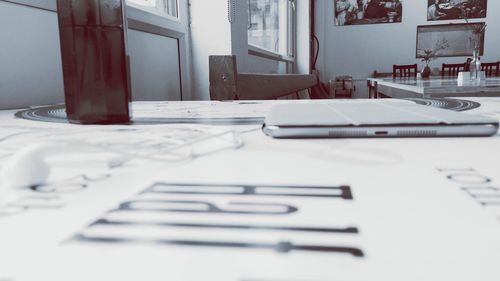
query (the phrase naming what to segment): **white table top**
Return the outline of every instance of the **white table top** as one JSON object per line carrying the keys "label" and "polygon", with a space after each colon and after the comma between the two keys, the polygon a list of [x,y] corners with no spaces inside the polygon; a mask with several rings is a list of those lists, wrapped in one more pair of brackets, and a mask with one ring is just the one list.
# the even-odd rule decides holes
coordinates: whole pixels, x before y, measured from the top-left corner
{"label": "white table top", "polygon": [[500,78],[496,77],[488,77],[490,78],[472,81],[468,80],[464,81],[459,81],[455,78],[435,78],[427,79],[405,78],[370,78],[369,80],[378,82],[379,91],[392,97],[401,98],[409,97],[407,93],[415,93],[414,97],[453,97],[490,95],[500,96]]}
{"label": "white table top", "polygon": [[[98,149],[74,148],[45,158],[52,170],[48,185],[34,190],[3,190],[3,206],[24,206],[18,214],[0,216],[0,280],[28,281],[33,280],[203,280],[233,281],[436,280],[499,280],[500,242],[500,137],[480,138],[337,139],[289,140],[272,139],[262,134],[259,124],[216,126],[182,124],[117,126],[83,126],[13,119],[14,111],[1,111],[0,116],[0,170],[14,152],[33,143],[83,142],[140,155],[164,155],[168,146],[213,134],[219,137],[195,143],[191,146],[198,157],[183,161],[154,161],[133,158],[116,165],[117,154]],[[135,118],[160,116],[210,118],[262,118],[274,104],[291,101],[269,101],[265,102],[179,102],[134,104]],[[500,98],[469,98],[480,103],[481,107],[465,112],[500,117]],[[227,130],[231,130],[244,145],[227,149]],[[351,101],[298,101],[303,102],[357,102]],[[388,100],[372,102],[402,102]]]}

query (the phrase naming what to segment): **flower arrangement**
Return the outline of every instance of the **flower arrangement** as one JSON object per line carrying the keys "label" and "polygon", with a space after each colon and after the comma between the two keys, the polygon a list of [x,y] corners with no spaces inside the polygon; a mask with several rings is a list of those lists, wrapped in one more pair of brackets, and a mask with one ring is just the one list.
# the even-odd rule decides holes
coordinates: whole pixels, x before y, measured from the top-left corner
{"label": "flower arrangement", "polygon": [[469,37],[470,42],[473,47],[475,51],[479,51],[479,50],[481,46],[481,39],[484,34],[486,28],[486,24],[482,24],[484,25],[473,25],[471,26],[472,34],[470,38]]}
{"label": "flower arrangement", "polygon": [[425,79],[426,79],[430,76],[431,72],[429,65],[429,62],[436,57],[439,52],[449,47],[449,44],[447,39],[445,38],[444,38],[437,40],[434,50],[429,49],[425,49],[424,51],[424,55],[422,59],[425,63],[425,67],[422,69],[421,73],[421,77]]}
{"label": "flower arrangement", "polygon": [[484,35],[487,26],[484,22],[484,24],[475,24],[470,22],[468,16],[468,12],[465,8],[461,8],[462,12],[461,16],[465,21],[471,31],[472,34],[469,38],[471,45],[474,49],[474,51],[479,52],[479,50],[481,46],[481,39]]}

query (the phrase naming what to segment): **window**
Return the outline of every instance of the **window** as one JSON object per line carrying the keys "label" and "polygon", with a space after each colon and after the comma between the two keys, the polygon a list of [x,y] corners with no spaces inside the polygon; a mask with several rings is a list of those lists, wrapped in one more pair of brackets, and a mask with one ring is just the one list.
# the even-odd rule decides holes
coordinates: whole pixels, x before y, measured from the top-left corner
{"label": "window", "polygon": [[178,5],[177,0],[126,0],[129,5],[157,14],[170,16],[174,17],[178,17]]}
{"label": "window", "polygon": [[[156,48],[141,48],[135,43],[135,50],[137,53],[154,51],[154,54],[149,53],[146,58],[151,58],[151,56],[158,56],[158,60],[163,61],[179,61],[179,64],[173,65],[167,69],[162,69],[159,77],[157,72],[146,72],[147,78],[156,77],[160,78],[164,75],[175,74],[169,76],[174,77],[180,76],[181,95],[180,99],[192,99],[191,84],[191,67],[189,61],[190,39],[188,25],[189,19],[188,0],[126,0],[128,11],[127,15],[128,19],[128,29],[140,32],[133,32],[136,43],[142,40],[146,40],[151,43],[145,43],[145,46],[155,44],[170,44],[173,38],[177,43],[177,52],[168,52],[164,54],[159,54]],[[148,69],[147,65],[143,62],[135,64],[142,66],[141,70]],[[156,87],[161,84],[153,78],[152,87]],[[164,63],[159,62],[155,67],[165,67]],[[156,43],[159,39],[162,43]]]}
{"label": "window", "polygon": [[247,0],[249,12],[248,39],[249,45],[275,53],[289,57],[293,57],[295,20],[295,13],[294,0]]}

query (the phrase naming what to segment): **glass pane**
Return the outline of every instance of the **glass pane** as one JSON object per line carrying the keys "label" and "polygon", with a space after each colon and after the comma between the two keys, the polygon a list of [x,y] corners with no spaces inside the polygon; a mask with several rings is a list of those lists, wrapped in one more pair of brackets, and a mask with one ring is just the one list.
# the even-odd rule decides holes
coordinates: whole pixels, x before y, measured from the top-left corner
{"label": "glass pane", "polygon": [[127,0],[127,2],[132,3],[138,5],[150,7],[157,7],[156,0]]}
{"label": "glass pane", "polygon": [[167,15],[175,17],[178,17],[178,13],[177,2],[179,0],[126,0],[128,4],[130,4],[138,8],[158,14],[163,15]]}
{"label": "glass pane", "polygon": [[248,0],[249,8],[249,23],[248,38],[249,44],[274,52],[282,54],[287,54],[288,22],[288,0]]}
{"label": "glass pane", "polygon": [[177,0],[165,0],[165,12],[166,14],[174,17],[178,17],[178,11],[177,4]]}

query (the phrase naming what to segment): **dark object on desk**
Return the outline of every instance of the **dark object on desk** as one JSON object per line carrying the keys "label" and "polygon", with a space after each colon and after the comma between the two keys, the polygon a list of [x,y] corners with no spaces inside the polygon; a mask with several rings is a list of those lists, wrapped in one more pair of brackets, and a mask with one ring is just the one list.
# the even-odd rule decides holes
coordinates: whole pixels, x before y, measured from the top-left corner
{"label": "dark object on desk", "polygon": [[500,61],[496,61],[498,62],[486,63],[481,63],[481,71],[484,71],[487,77],[499,77],[500,75]]}
{"label": "dark object on desk", "polygon": [[443,63],[442,65],[442,69],[441,74],[443,78],[446,77],[457,77],[459,73],[460,72],[467,71],[467,67],[468,68],[466,63],[456,64],[449,64]]}
{"label": "dark object on desk", "polygon": [[418,70],[417,69],[417,64],[413,64],[411,65],[393,65],[393,78],[397,78],[416,77],[417,75]]}
{"label": "dark object on desk", "polygon": [[274,99],[296,93],[302,90],[305,90],[317,85],[319,81],[315,75],[287,74],[282,75],[276,74],[263,74],[237,73],[236,56],[209,56],[210,80],[210,96],[211,100],[259,100]]}
{"label": "dark object on desk", "polygon": [[66,107],[68,120],[72,123],[87,124],[106,124],[125,123],[130,121],[130,113],[131,91],[129,75],[129,66],[127,57],[125,4],[123,0],[99,0],[95,1],[79,0],[57,0],[64,83]]}

